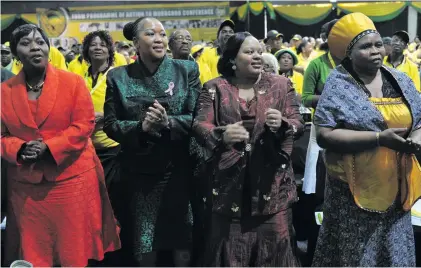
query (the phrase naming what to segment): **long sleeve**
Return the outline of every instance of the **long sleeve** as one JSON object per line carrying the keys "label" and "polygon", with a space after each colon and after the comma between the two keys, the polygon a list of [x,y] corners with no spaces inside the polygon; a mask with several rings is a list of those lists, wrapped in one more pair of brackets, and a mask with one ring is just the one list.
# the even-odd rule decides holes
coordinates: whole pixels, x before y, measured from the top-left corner
{"label": "long sleeve", "polygon": [[67,158],[84,149],[94,129],[95,121],[94,110],[90,94],[86,87],[84,80],[80,77],[78,77],[78,82],[74,92],[73,101],[73,109],[71,117],[71,123],[69,127],[56,136],[50,139],[44,141],[48,147],[50,152],[54,159],[57,165],[61,165]]}
{"label": "long sleeve", "polygon": [[213,98],[212,100],[212,94],[217,95],[215,92],[211,94],[210,90],[213,91],[216,89],[209,88],[207,83],[205,84],[199,96],[198,100],[196,104],[195,115],[192,128],[193,135],[196,139],[199,144],[203,146],[212,151],[216,149],[221,142],[222,135],[224,128],[215,126],[215,112],[216,114]]}
{"label": "long sleeve", "polygon": [[103,131],[113,140],[119,143],[127,148],[139,148],[142,142],[146,143],[151,136],[146,133],[142,131],[142,123],[137,120],[120,120],[121,109],[120,107],[121,105],[120,92],[113,82],[111,72],[107,75],[107,85],[105,101],[104,106],[104,124]]}
{"label": "long sleeve", "polygon": [[304,74],[303,86],[302,97],[302,102],[306,107],[315,108],[316,106],[314,102],[313,101],[318,80],[319,75],[319,71],[314,61],[312,61],[308,66],[307,70]]}
{"label": "long sleeve", "polygon": [[199,70],[197,65],[195,62],[193,70],[189,74],[187,102],[186,103],[184,112],[182,115],[170,116],[169,117],[170,122],[171,126],[171,140],[179,140],[184,138],[190,134],[192,122],[192,118],[195,106],[201,87],[201,83],[199,77]]}
{"label": "long sleeve", "polygon": [[18,165],[17,159],[17,155],[22,145],[26,143],[27,142],[21,139],[10,135],[10,134],[7,128],[4,124],[5,123],[1,122],[1,157],[7,161],[8,162],[13,164]]}
{"label": "long sleeve", "polygon": [[291,155],[293,147],[294,140],[302,134],[304,129],[304,122],[299,111],[299,104],[296,98],[295,91],[289,81],[287,94],[286,99],[284,103],[285,107],[283,115],[283,120],[281,128],[275,134],[276,140],[279,140],[279,145],[275,145],[277,149],[277,156],[289,159]]}

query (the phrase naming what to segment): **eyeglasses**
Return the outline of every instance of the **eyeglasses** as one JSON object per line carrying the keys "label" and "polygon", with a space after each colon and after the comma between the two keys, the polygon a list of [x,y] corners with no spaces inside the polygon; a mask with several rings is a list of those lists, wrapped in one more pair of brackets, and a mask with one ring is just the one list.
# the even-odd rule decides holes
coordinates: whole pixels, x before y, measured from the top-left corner
{"label": "eyeglasses", "polygon": [[183,42],[185,39],[185,41],[190,43],[191,41],[192,43],[192,38],[189,36],[183,36],[182,35],[174,37],[174,41],[182,43],[180,42]]}

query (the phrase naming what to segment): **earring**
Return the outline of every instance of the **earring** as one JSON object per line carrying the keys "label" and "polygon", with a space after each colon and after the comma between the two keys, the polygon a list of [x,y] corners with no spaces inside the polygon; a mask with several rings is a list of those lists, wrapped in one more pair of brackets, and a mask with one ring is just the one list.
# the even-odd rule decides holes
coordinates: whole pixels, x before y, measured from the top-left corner
{"label": "earring", "polygon": [[234,70],[238,69],[237,68],[236,65],[233,65],[232,68]]}

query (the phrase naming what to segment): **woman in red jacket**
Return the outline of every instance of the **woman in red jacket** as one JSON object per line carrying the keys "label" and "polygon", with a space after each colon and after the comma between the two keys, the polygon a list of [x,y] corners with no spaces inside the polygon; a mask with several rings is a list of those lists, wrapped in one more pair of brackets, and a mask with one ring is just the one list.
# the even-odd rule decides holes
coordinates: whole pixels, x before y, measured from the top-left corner
{"label": "woman in red jacket", "polygon": [[113,251],[121,247],[117,228],[105,187],[103,171],[90,139],[94,126],[95,115],[91,98],[82,78],[74,74],[56,69],[48,62],[50,45],[48,39],[41,29],[33,25],[24,25],[19,27],[12,33],[11,48],[12,52],[23,65],[22,71],[16,76],[1,84],[1,155],[8,163],[8,206],[5,253],[5,266],[17,259],[23,259],[30,262],[35,266],[86,266],[89,259],[102,259],[106,251]]}

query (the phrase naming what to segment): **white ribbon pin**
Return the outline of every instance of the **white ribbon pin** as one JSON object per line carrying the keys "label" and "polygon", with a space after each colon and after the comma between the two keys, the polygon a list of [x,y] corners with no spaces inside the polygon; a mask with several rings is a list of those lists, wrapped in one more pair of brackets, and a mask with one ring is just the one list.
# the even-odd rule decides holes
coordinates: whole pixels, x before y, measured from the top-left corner
{"label": "white ribbon pin", "polygon": [[168,88],[165,92],[165,93],[170,95],[171,97],[173,94],[174,83],[172,82],[170,82],[168,86]]}

